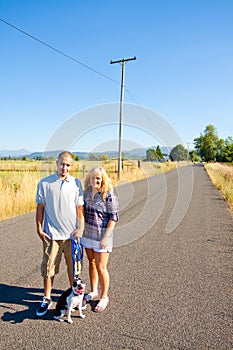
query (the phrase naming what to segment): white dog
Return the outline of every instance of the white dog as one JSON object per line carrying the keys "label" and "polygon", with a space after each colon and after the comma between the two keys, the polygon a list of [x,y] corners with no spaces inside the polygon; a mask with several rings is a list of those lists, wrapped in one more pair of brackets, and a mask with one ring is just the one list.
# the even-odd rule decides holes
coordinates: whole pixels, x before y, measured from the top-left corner
{"label": "white dog", "polygon": [[67,319],[68,323],[73,323],[72,319],[71,318],[71,312],[77,307],[79,311],[79,315],[81,318],[85,318],[85,316],[82,312],[82,310],[86,309],[86,306],[82,306],[83,302],[85,288],[85,284],[83,284],[80,278],[74,280],[73,284],[74,285],[64,292],[63,292],[58,301],[56,307],[56,313],[54,317],[54,319],[55,319],[61,322],[64,321],[63,317],[67,312]]}

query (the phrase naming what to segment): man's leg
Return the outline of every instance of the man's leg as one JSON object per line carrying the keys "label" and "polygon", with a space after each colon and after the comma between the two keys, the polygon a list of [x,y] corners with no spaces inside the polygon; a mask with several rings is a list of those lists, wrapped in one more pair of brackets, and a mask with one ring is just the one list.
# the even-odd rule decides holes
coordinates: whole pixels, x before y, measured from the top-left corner
{"label": "man's leg", "polygon": [[[69,240],[63,241],[63,250],[62,248],[64,255],[65,259],[67,268],[67,272],[70,286],[74,285],[73,284],[74,278],[74,271],[72,253],[72,243],[71,239],[67,239]],[[77,275],[76,277],[78,277]]]}
{"label": "man's leg", "polygon": [[51,293],[53,285],[54,280],[54,276],[57,272],[58,273],[61,256],[60,243],[55,241],[45,241],[43,242],[44,252],[43,259],[41,267],[42,276],[44,279],[44,296],[39,306],[36,311],[36,315],[38,316],[42,316],[46,314],[48,309],[52,306]]}
{"label": "man's leg", "polygon": [[45,279],[44,280],[44,296],[49,299],[51,299],[51,293],[53,285],[54,279],[54,275],[53,277],[49,277]]}

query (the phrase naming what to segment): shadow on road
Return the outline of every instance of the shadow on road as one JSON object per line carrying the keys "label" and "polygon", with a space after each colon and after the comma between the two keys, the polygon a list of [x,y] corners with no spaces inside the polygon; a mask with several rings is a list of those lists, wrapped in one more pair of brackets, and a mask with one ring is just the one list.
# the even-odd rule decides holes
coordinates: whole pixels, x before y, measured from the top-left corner
{"label": "shadow on road", "polygon": [[[43,289],[33,288],[28,288],[19,286],[15,286],[3,284],[0,284],[0,310],[4,312],[1,318],[3,321],[13,323],[20,323],[27,319],[41,319],[36,316],[35,312],[42,295],[43,295]],[[47,313],[43,318],[43,320],[48,320],[52,318],[54,311],[49,309]],[[63,291],[54,289],[52,293],[58,296],[53,298],[53,301],[56,302],[59,296]]]}

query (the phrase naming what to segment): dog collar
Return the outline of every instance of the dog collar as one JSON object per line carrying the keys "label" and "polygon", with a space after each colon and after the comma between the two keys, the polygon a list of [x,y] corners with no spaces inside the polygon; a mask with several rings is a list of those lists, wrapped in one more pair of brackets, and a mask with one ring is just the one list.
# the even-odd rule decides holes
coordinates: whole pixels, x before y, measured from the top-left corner
{"label": "dog collar", "polygon": [[72,292],[76,295],[84,294],[84,289],[83,288],[79,290],[77,292],[75,291]]}

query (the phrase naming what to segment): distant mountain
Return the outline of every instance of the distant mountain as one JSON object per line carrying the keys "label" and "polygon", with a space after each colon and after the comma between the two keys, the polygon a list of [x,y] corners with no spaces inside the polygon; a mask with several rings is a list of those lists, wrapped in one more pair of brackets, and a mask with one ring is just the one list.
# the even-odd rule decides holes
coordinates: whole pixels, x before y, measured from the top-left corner
{"label": "distant mountain", "polygon": [[[146,151],[151,148],[156,150],[157,146],[150,146],[152,147],[142,148],[138,148],[130,150],[124,151],[123,151],[126,157],[131,158],[129,157],[136,158],[145,158],[146,156]],[[160,147],[162,153],[166,155],[169,155],[172,148],[173,147]]]}
{"label": "distant mountain", "polygon": [[[62,150],[53,151],[45,152],[31,152],[27,150],[23,149],[19,149],[21,150],[0,150],[0,157],[16,157],[21,158],[19,157],[27,156],[27,158],[34,159],[38,159],[42,157],[51,158],[56,158],[57,156]],[[152,147],[142,148],[137,148],[130,150],[123,150],[124,155],[126,158],[137,159],[145,158],[146,156],[146,151],[150,148],[155,149],[158,147],[156,146],[150,146]],[[109,158],[117,158],[118,156],[118,151],[114,151],[110,150],[112,151],[94,152],[71,152],[80,157],[80,159],[84,159],[88,157],[89,153],[94,153],[98,156],[100,156],[104,154],[108,155]],[[162,153],[166,155],[169,155],[172,148],[173,147],[160,147]]]}
{"label": "distant mountain", "polygon": [[[43,157],[50,158],[57,158],[58,154],[64,150],[58,150],[56,151],[38,152],[33,152],[26,156],[29,158],[34,159]],[[84,159],[88,156],[88,152],[71,152],[74,154],[78,156],[82,159]]]}
{"label": "distant mountain", "polygon": [[32,152],[29,151],[24,149],[21,149],[17,150],[0,150],[0,157],[21,157],[25,155],[27,156],[28,155]]}

